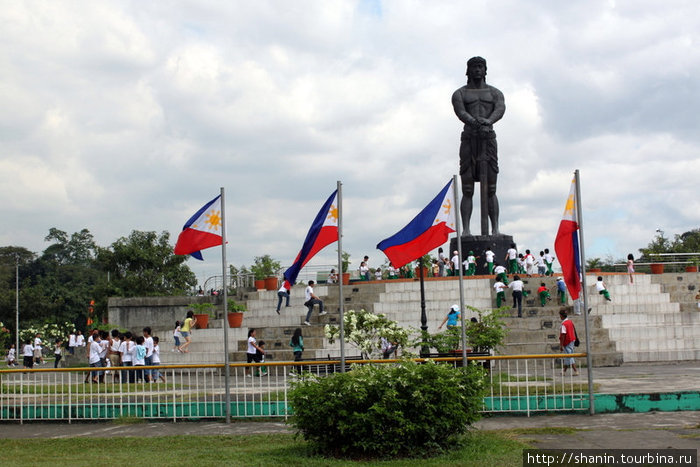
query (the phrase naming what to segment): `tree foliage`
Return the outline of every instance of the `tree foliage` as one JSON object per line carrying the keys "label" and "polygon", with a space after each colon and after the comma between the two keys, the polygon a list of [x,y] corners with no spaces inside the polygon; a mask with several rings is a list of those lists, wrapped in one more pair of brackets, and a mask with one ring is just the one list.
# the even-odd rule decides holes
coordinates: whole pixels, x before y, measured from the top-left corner
{"label": "tree foliage", "polygon": [[269,255],[262,255],[254,258],[254,263],[251,267],[251,271],[254,275],[256,280],[261,280],[270,277],[276,276],[277,272],[281,267],[280,262],[275,260]]}
{"label": "tree foliage", "polygon": [[119,296],[151,296],[180,294],[196,285],[196,277],[185,263],[187,256],[173,255],[173,247],[169,242],[169,232],[163,232],[159,235],[152,231],[134,231],[127,237],[121,237],[107,249],[100,249],[98,256],[98,261],[102,269],[109,273],[111,286]]}
{"label": "tree foliage", "polygon": [[19,266],[19,278],[20,328],[34,327],[47,323],[70,323],[83,329],[88,317],[88,310],[94,300],[94,320],[98,321],[106,315],[108,296],[174,295],[182,293],[196,284],[196,277],[185,263],[187,257],[174,255],[167,231],[162,233],[134,231],[127,237],[121,238],[106,248],[97,245],[91,233],[86,229],[71,234],[52,227],[45,239],[49,244],[39,256],[23,247],[15,246],[0,247],[0,321],[14,331],[16,265]]}
{"label": "tree foliage", "polygon": [[640,248],[639,250],[643,257],[648,257],[652,254],[667,253],[700,253],[700,228],[688,231],[681,234],[676,234],[672,240],[665,236],[664,232],[658,230],[656,235],[646,248]]}

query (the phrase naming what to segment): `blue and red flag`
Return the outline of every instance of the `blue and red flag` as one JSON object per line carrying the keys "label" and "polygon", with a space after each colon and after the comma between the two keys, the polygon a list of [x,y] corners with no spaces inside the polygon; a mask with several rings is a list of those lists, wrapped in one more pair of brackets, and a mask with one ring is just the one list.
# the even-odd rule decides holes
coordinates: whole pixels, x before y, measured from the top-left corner
{"label": "blue and red flag", "polygon": [[222,245],[221,195],[218,196],[206,204],[191,217],[185,224],[179,236],[174,249],[174,253],[178,255],[190,255],[196,259],[203,260],[203,258],[200,250],[216,246]]}
{"label": "blue and red flag", "polygon": [[301,270],[315,254],[328,245],[338,240],[338,215],[337,190],[335,190],[324,204],[314,220],[304,242],[302,247],[293,264],[284,272],[285,284],[287,288],[294,284],[298,275]]}
{"label": "blue and red flag", "polygon": [[570,193],[566,203],[564,213],[555,239],[554,246],[557,258],[561,264],[563,277],[568,290],[571,296],[572,300],[578,299],[582,289],[581,280],[581,266],[579,240],[578,210],[579,208],[576,196],[576,179],[574,178],[571,184]]}
{"label": "blue and red flag", "polygon": [[390,261],[393,267],[398,268],[424,255],[447,241],[449,234],[455,232],[455,218],[453,198],[451,190],[453,181],[450,181],[441,191],[412,221],[396,234],[380,242],[376,247],[383,251]]}

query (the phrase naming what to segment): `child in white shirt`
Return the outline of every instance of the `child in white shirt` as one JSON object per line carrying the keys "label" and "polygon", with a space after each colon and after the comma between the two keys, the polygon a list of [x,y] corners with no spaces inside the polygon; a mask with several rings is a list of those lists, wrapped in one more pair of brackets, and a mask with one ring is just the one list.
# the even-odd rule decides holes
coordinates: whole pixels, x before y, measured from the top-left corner
{"label": "child in white shirt", "polygon": [[7,358],[7,359],[8,366],[17,366],[16,359],[16,351],[15,346],[13,343],[8,351]]}
{"label": "child in white shirt", "polygon": [[33,368],[34,360],[34,348],[31,339],[27,339],[23,348],[22,354],[23,356],[23,364],[24,368],[29,368],[29,369]]}
{"label": "child in white shirt", "polygon": [[[159,337],[153,335],[153,341],[154,345],[152,357],[151,365],[156,366],[161,364],[160,358]],[[156,382],[160,380],[164,383],[166,382],[165,378],[162,373],[158,370],[151,370],[152,382]]]}
{"label": "child in white shirt", "polygon": [[598,276],[597,279],[596,286],[596,290],[599,292],[597,293],[604,296],[604,297],[607,301],[611,301],[611,298],[609,293],[606,288],[602,278],[602,276]]}

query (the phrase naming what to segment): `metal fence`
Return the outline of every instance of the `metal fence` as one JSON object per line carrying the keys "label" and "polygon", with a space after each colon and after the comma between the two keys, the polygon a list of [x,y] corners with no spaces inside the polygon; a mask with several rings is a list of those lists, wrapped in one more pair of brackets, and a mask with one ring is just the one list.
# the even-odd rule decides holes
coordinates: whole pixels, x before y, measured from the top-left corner
{"label": "metal fence", "polygon": [[[223,364],[207,365],[175,365],[103,368],[27,369],[0,370],[0,421],[15,421],[60,420],[69,421],[117,419],[126,417],[177,420],[225,418],[225,386]],[[522,413],[588,410],[588,387],[584,377],[562,376],[562,355],[470,357],[470,363],[484,366],[489,372],[489,388],[482,410],[488,413]],[[288,417],[291,413],[287,395],[292,381],[309,371],[321,378],[339,370],[340,361],[329,360],[314,362],[284,362],[230,365],[230,412],[232,418]],[[347,364],[394,364],[396,360],[356,360]],[[461,358],[434,359],[455,366],[462,364]],[[586,354],[575,354],[577,358]]]}

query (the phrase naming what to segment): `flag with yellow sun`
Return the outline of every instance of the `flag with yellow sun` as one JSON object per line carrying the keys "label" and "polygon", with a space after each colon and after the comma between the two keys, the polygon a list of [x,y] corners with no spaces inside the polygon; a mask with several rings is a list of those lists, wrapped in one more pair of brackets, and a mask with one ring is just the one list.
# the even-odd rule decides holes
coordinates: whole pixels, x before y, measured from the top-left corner
{"label": "flag with yellow sun", "polygon": [[202,260],[201,250],[212,247],[222,245],[222,225],[221,202],[221,194],[206,204],[191,217],[185,224],[175,246],[174,253],[180,255],[190,255],[197,259]]}
{"label": "flag with yellow sun", "polygon": [[290,286],[294,284],[298,275],[301,270],[313,256],[328,245],[338,240],[339,203],[338,205],[337,189],[331,195],[324,204],[314,220],[300,251],[297,256],[293,264],[284,273],[284,277]]}

